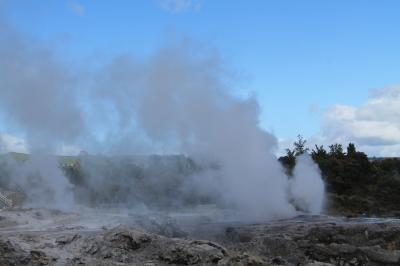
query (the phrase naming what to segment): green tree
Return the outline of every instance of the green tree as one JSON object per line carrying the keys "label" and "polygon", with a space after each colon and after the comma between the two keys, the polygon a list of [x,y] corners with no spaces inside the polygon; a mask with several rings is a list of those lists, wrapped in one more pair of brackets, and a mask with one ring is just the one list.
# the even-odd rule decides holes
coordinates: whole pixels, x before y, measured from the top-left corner
{"label": "green tree", "polygon": [[328,154],[326,150],[324,149],[323,145],[320,146],[316,145],[315,144],[315,149],[312,149],[311,155],[314,161],[319,161],[326,158]]}
{"label": "green tree", "polygon": [[330,151],[329,154],[329,155],[336,158],[344,158],[345,154],[344,154],[342,145],[340,144],[336,143],[329,146]]}
{"label": "green tree", "polygon": [[293,142],[294,148],[292,149],[288,148],[287,150],[286,148],[286,155],[279,158],[279,160],[285,168],[288,175],[291,176],[295,165],[296,163],[296,157],[308,152],[309,148],[308,150],[305,145],[307,141],[300,135],[297,136],[297,141]]}
{"label": "green tree", "polygon": [[307,141],[301,136],[303,135],[299,135],[297,136],[297,140],[298,141],[294,142],[294,148],[295,156],[298,156],[308,152],[310,150],[305,146]]}
{"label": "green tree", "polygon": [[353,143],[349,143],[348,147],[347,148],[347,156],[349,157],[353,157],[355,156],[357,152],[356,151],[355,145]]}

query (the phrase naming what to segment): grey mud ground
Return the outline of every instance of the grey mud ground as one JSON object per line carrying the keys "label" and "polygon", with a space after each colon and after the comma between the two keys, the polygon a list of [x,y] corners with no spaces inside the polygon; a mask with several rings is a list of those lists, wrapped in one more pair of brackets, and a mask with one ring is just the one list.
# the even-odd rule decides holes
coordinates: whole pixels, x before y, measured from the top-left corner
{"label": "grey mud ground", "polygon": [[138,211],[117,209],[92,209],[86,208],[71,212],[43,209],[17,209],[0,211],[0,265],[144,265],[148,266],[177,265],[303,265],[315,266],[332,265],[400,265],[400,221],[396,219],[362,218],[349,219],[342,217],[300,215],[290,219],[250,222],[238,222],[233,215],[222,214],[212,209],[200,209],[178,213]]}

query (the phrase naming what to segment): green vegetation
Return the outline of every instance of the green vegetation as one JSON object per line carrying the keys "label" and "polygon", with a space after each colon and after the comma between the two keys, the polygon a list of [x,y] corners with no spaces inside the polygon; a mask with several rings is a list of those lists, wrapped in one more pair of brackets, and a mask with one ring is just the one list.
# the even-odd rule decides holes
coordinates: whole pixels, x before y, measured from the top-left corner
{"label": "green vegetation", "polygon": [[287,154],[279,158],[279,160],[287,170],[290,175],[296,163],[296,157],[307,152],[319,166],[323,178],[325,182],[328,195],[328,209],[330,212],[349,215],[371,215],[400,216],[400,158],[392,158],[370,159],[365,153],[357,151],[353,143],[350,142],[345,152],[341,144],[334,144],[330,145],[328,151],[322,146],[317,146],[309,152],[305,147],[306,142],[300,135],[294,145],[294,150],[287,149]]}

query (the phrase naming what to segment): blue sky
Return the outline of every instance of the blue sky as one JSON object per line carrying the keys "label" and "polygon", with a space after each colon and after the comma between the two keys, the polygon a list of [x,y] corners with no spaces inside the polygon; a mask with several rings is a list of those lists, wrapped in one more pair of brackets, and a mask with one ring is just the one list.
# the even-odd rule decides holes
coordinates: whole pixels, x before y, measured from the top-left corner
{"label": "blue sky", "polygon": [[371,1],[367,0],[291,1],[280,0],[275,1],[189,0],[167,1],[171,6],[165,7],[165,1],[152,0],[122,1],[90,0],[68,1],[40,0],[3,1],[3,12],[8,22],[19,31],[27,33],[48,45],[56,48],[57,52],[67,60],[97,62],[122,53],[131,53],[145,56],[159,47],[173,35],[184,35],[217,49],[228,66],[241,77],[236,89],[256,92],[262,109],[261,122],[263,127],[283,139],[295,137],[299,133],[311,138],[321,131],[322,116],[334,105],[362,106],[368,99],[370,90],[379,89],[400,84],[400,2],[393,0]]}

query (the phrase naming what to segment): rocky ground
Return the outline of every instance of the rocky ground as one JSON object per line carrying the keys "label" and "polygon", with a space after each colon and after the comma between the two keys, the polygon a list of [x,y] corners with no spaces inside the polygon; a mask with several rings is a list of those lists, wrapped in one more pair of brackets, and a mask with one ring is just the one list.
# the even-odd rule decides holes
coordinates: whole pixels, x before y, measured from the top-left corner
{"label": "rocky ground", "polygon": [[230,221],[216,221],[206,216],[153,214],[142,215],[119,211],[105,212],[101,210],[69,213],[43,209],[21,209],[17,210],[0,211],[0,265],[144,265],[148,266],[161,265],[305,265],[313,266],[334,265],[400,265],[400,221],[396,219],[353,218],[349,219],[325,216],[299,216],[291,219],[268,221],[253,223],[241,223]]}

